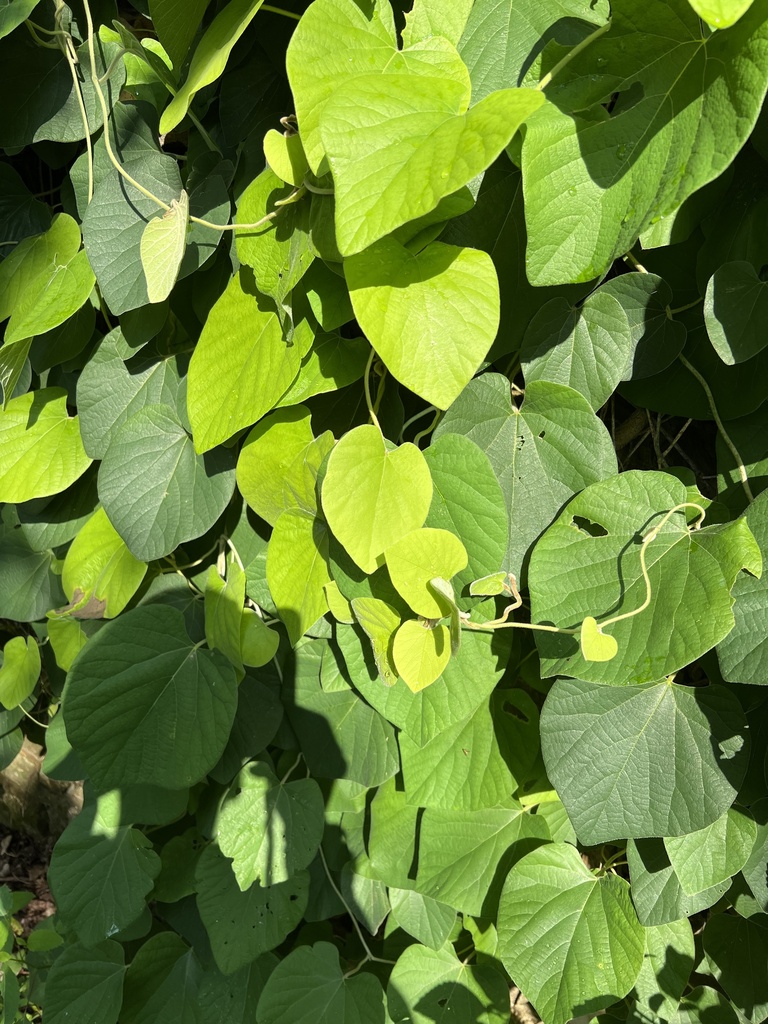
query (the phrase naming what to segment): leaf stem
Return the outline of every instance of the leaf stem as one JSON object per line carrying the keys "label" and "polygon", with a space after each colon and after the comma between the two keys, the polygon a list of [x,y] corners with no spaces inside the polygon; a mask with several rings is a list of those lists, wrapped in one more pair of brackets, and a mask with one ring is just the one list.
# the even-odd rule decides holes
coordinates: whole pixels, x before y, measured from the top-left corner
{"label": "leaf stem", "polygon": [[379,963],[392,964],[395,962],[384,959],[375,956],[371,951],[364,937],[359,924],[355,916],[334,880],[330,871],[321,845],[318,849],[318,853],[322,862],[328,880],[333,890],[345,908],[351,919],[359,940],[365,951],[365,959],[358,964],[354,969],[343,976],[346,978],[357,972],[365,963],[371,961]]}
{"label": "leaf stem", "polygon": [[[91,133],[81,87],[76,68],[76,55],[73,50],[71,36],[60,30],[57,35],[66,37],[65,41],[61,48],[67,61],[73,81],[74,89],[84,129],[84,139],[86,147],[88,178],[87,202],[90,203],[94,193],[94,163]],[[57,24],[61,5],[57,4],[56,14]]]}
{"label": "leaf stem", "polygon": [[280,781],[280,786],[285,785],[290,776],[299,764],[303,756],[301,752],[298,755],[298,756],[294,762],[287,771]]}
{"label": "leaf stem", "polygon": [[434,419],[429,426],[415,435],[412,443],[418,447],[418,444],[421,439],[432,433],[437,426],[443,414],[442,410],[437,409]]}
{"label": "leaf stem", "polygon": [[704,378],[682,353],[678,357],[683,365],[696,379],[704,390],[711,411],[719,432],[730,451],[737,468],[743,489],[749,502],[754,501],[754,496],[750,486],[749,479],[742,459],[734,443],[727,432],[718,412],[712,391]]}
{"label": "leaf stem", "polygon": [[611,19],[609,18],[604,24],[600,26],[569,51],[541,80],[537,86],[537,91],[543,91],[550,83],[555,76],[572,60],[598,38],[607,32],[611,26]]}
{"label": "leaf stem", "polygon": [[263,4],[260,10],[272,12],[297,21],[300,21],[300,15],[275,6]]}
{"label": "leaf stem", "polygon": [[370,388],[370,374],[376,354],[375,350],[371,346],[371,350],[364,373],[364,388],[366,403],[371,421],[382,433],[380,424],[373,405]]}
{"label": "leaf stem", "polygon": [[435,406],[431,405],[410,417],[403,425],[398,437],[398,441],[402,441],[404,438],[405,431],[416,422],[428,414],[433,414],[437,411]]}

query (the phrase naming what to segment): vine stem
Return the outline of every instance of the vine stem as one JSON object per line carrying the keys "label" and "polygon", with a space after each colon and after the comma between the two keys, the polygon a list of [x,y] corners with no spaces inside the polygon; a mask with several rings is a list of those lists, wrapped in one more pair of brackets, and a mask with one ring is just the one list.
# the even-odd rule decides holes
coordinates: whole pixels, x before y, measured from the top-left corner
{"label": "vine stem", "polygon": [[415,435],[412,443],[418,447],[418,444],[421,439],[432,433],[437,426],[443,414],[442,410],[436,409],[434,418],[429,426]]}
{"label": "vine stem", "polygon": [[[94,193],[94,166],[93,149],[87,113],[76,68],[77,60],[72,44],[71,37],[62,30],[58,30],[56,34],[59,39],[63,38],[60,48],[63,52],[67,61],[73,81],[74,88],[83,125],[87,157],[88,181],[87,202],[90,203]],[[60,24],[58,20],[64,4],[57,0],[56,15],[56,23]]]}
{"label": "vine stem", "polygon": [[433,414],[437,411],[435,406],[431,405],[410,417],[403,425],[399,434],[398,440],[400,441],[404,440],[405,431],[412,425],[426,415]]}
{"label": "vine stem", "polygon": [[295,769],[299,764],[303,756],[300,751],[298,756],[294,762],[287,771],[280,781],[280,786],[285,785],[287,781]]}
{"label": "vine stem", "polygon": [[364,389],[366,402],[370,418],[373,424],[383,433],[372,402],[370,386],[370,375],[376,354],[372,346],[366,366],[364,374]]}
{"label": "vine stem", "polygon": [[[94,37],[94,29],[89,0],[83,0],[88,32],[88,46],[91,68],[91,79],[100,104],[104,123],[104,140],[108,158],[118,173],[140,193],[166,212],[170,210],[170,206],[138,182],[118,161],[112,148],[109,130],[109,113],[96,69]],[[188,216],[190,221],[213,230],[220,231],[254,230],[263,226],[276,217],[284,206],[298,200],[305,193],[306,189],[302,186],[285,199],[276,204],[277,208],[256,222],[248,224],[216,224],[193,215]]]}
{"label": "vine stem", "polygon": [[538,91],[543,91],[557,74],[580,53],[611,28],[611,20],[609,17],[608,21],[590,34],[574,47],[544,76],[536,87]]}
{"label": "vine stem", "polygon": [[748,476],[742,459],[734,443],[727,432],[718,412],[712,391],[704,378],[688,359],[681,353],[678,357],[683,365],[695,378],[699,383],[704,391],[711,411],[719,432],[734,459],[745,494],[750,502],[754,501],[754,496],[751,489]]}
{"label": "vine stem", "polygon": [[318,852],[331,887],[345,908],[351,919],[359,940],[365,951],[365,958],[353,969],[344,975],[345,979],[356,973],[367,962],[374,962],[394,965],[394,961],[376,957],[371,951],[367,943],[357,920],[348,904],[334,880],[328,866],[322,847],[320,845]]}
{"label": "vine stem", "polygon": [[263,4],[261,10],[275,13],[294,20],[299,21],[300,19],[300,15],[275,6]]}

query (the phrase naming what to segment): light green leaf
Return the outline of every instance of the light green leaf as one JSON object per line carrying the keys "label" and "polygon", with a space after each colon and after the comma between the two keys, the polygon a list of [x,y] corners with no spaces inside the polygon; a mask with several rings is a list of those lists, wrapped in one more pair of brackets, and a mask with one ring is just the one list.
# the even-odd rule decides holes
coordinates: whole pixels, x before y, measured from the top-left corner
{"label": "light green leaf", "polygon": [[308,866],[315,856],[322,837],[324,825],[324,806],[321,791],[314,779],[298,779],[288,782],[279,780],[265,762],[254,762],[244,768],[235,780],[216,818],[215,836],[222,853],[233,860],[232,868],[241,890],[245,891],[256,881],[266,886],[286,881]]}
{"label": "light green leaf", "polygon": [[[544,101],[542,92],[526,89],[506,89],[495,92],[469,108],[469,83],[466,70],[448,41],[437,38],[423,45],[422,53],[401,70],[395,66],[382,74],[363,74],[339,86],[322,109],[319,131],[334,179],[336,204],[336,232],[339,251],[345,256],[356,254],[399,227],[432,211],[441,199],[457,191],[490,166],[521,125]],[[393,120],[398,124],[396,134],[392,130]]]}
{"label": "light green leaf", "polygon": [[768,285],[762,281],[751,264],[745,261],[735,261],[722,264],[716,271],[708,283],[704,307],[704,316],[709,338],[721,359],[730,366],[748,360],[761,351],[768,342],[758,325],[763,321],[768,311]]}
{"label": "light green leaf", "polygon": [[[641,233],[728,167],[749,136],[765,95],[768,76],[763,54],[768,28],[761,8],[753,6],[731,31],[702,34],[699,19],[686,0],[630,0],[613,8],[610,31],[575,57],[558,80],[557,105],[548,103],[529,121],[521,155],[526,190],[526,221],[529,235],[527,273],[532,285],[587,281],[605,272],[615,257],[627,251]],[[611,102],[610,117],[602,105]]]}
{"label": "light green leaf", "polygon": [[262,227],[238,231],[236,236],[238,259],[253,269],[260,293],[270,297],[280,306],[287,302],[289,294],[299,282],[314,260],[309,237],[310,205],[308,199],[290,203],[282,209],[275,204],[289,198],[295,190],[267,167],[244,191],[238,203],[236,224],[257,223],[279,209],[279,219],[267,220]]}
{"label": "light green leaf", "polygon": [[230,975],[249,964],[263,953],[278,946],[301,921],[307,906],[309,879],[308,872],[299,872],[286,882],[263,887],[256,883],[244,892],[240,890],[229,860],[223,855],[215,844],[211,844],[201,853],[196,872],[197,908],[205,926],[217,966],[225,974]]}
{"label": "light green leaf", "polygon": [[303,512],[311,517],[317,511],[316,480],[320,465],[333,445],[333,436],[327,431],[316,440],[310,424],[311,414],[306,406],[300,405],[271,413],[263,418],[248,435],[240,453],[237,466],[237,484],[246,501],[255,512],[273,526],[284,511]]}
{"label": "light green leaf", "polygon": [[171,59],[174,68],[178,71],[181,67],[196,33],[201,23],[210,0],[150,0],[149,7],[151,18],[159,39]]}
{"label": "light green leaf", "polygon": [[0,703],[7,709],[13,709],[22,704],[33,692],[40,676],[41,662],[38,645],[34,637],[13,636],[3,647],[3,659],[0,665]]}
{"label": "light green leaf", "polygon": [[734,1006],[720,991],[704,986],[696,986],[684,995],[680,1002],[677,1012],[670,1016],[670,1024],[699,1024],[705,1015],[712,1024],[737,1024],[742,1019]]}
{"label": "light green leaf", "polygon": [[70,417],[67,410],[67,393],[61,388],[46,388],[12,399],[0,413],[0,502],[21,502],[58,493],[68,487],[84,473],[91,461],[85,453],[80,436],[77,417]]}
{"label": "light green leaf", "polygon": [[262,667],[270,662],[275,655],[279,646],[280,640],[279,634],[266,625],[257,613],[251,609],[246,608],[242,610],[240,630],[240,641],[242,660],[245,666],[256,668]]}
{"label": "light green leaf", "polygon": [[286,511],[278,518],[272,533],[267,551],[267,581],[274,603],[286,627],[291,643],[295,645],[304,634],[327,610],[324,587],[331,579],[328,567],[328,541],[327,528],[321,519],[300,512]]}
{"label": "light green leaf", "polygon": [[214,766],[227,743],[237,704],[237,687],[234,669],[222,655],[195,646],[187,634],[182,613],[164,604],[133,609],[107,625],[87,643],[69,673],[63,696],[69,739],[94,780],[103,787],[148,783],[179,790],[199,780]]}
{"label": "light green leaf", "polygon": [[418,692],[433,683],[442,673],[451,657],[451,642],[449,628],[443,625],[428,626],[425,622],[411,619],[403,622],[396,632],[392,644],[392,657],[398,673],[412,692]]}
{"label": "light green leaf", "polygon": [[320,682],[320,672],[324,649],[331,655],[330,649],[321,641],[316,640],[301,645],[294,653],[296,668],[292,678],[286,675],[283,692],[287,715],[298,738],[311,775],[318,778],[347,779],[369,788],[380,785],[397,772],[399,765],[395,732],[391,725],[350,688],[332,692],[323,691]]}
{"label": "light green leaf", "polygon": [[524,337],[521,359],[526,385],[535,380],[546,380],[569,386],[583,395],[596,411],[602,407],[631,367],[636,342],[627,313],[608,287],[596,289],[577,309],[561,297],[553,299],[541,307],[529,324]]}
{"label": "light green leaf", "polygon": [[616,640],[612,635],[602,633],[595,619],[588,615],[582,623],[579,640],[582,657],[589,662],[603,662],[612,660],[618,652],[618,645]]}
{"label": "light green leaf", "polygon": [[[503,572],[492,573],[472,582],[469,589],[471,596],[497,596],[505,593],[505,585],[507,581],[507,574]],[[445,435],[449,437],[452,435]]]}
{"label": "light green leaf", "polygon": [[576,680],[558,680],[549,692],[541,717],[541,740],[545,766],[582,843],[590,845],[626,837],[683,836],[712,824],[728,809],[742,780],[749,754],[748,734],[741,706],[725,687],[690,688],[666,681],[646,685],[613,687]]}
{"label": "light green leaf", "polygon": [[385,1024],[387,1017],[384,994],[379,980],[366,971],[347,978],[342,972],[337,948],[328,942],[318,942],[311,946],[304,945],[293,950],[279,963],[266,982],[257,1009],[258,1024]]}
{"label": "light green leaf", "polygon": [[270,129],[264,137],[264,153],[266,161],[273,172],[283,181],[297,187],[301,186],[308,171],[309,167],[299,135],[281,133],[274,129]]}
{"label": "light green leaf", "polygon": [[768,962],[768,915],[762,914],[746,919],[725,914],[712,915],[704,931],[703,944],[708,964],[714,976],[735,1007],[750,1021],[757,1024],[768,1016],[768,976],[759,965]]}
{"label": "light green leaf", "polygon": [[5,0],[0,9],[0,39],[8,35],[28,18],[41,0]]}
{"label": "light green leaf", "polygon": [[71,606],[67,611],[76,618],[113,618],[122,611],[138,589],[147,571],[147,565],[133,556],[110,522],[103,508],[99,508],[78,533],[68,551],[63,565],[62,584]]}
{"label": "light green leaf", "polygon": [[495,919],[504,882],[511,866],[524,854],[549,839],[548,824],[538,816],[525,813],[519,804],[510,801],[510,807],[494,807],[476,811],[442,810],[432,807],[426,808],[421,819],[418,884],[419,891],[476,918]]}
{"label": "light green leaf", "polygon": [[219,650],[233,665],[239,673],[243,673],[243,663],[241,643],[241,628],[243,616],[246,588],[246,578],[243,570],[233,558],[228,565],[226,581],[220,576],[216,566],[209,567],[204,594],[205,626],[206,642],[209,648]]}
{"label": "light green leaf", "polygon": [[170,208],[164,214],[149,221],[143,231],[140,246],[140,256],[147,282],[147,292],[150,303],[162,302],[169,296],[178,276],[186,245],[186,238],[189,219],[189,199],[186,191],[182,189],[180,199],[171,201]]}
{"label": "light green leaf", "polygon": [[110,521],[136,557],[149,562],[170,553],[180,544],[204,534],[215,522],[227,506],[235,486],[235,452],[227,449],[204,455],[196,454],[192,441],[173,408],[162,405],[148,405],[129,417],[115,433],[104,456],[99,473],[99,496]]}
{"label": "light green leaf", "polygon": [[4,411],[10,399],[26,392],[28,388],[28,381],[26,388],[23,380],[27,366],[27,361],[33,340],[31,337],[12,344],[4,344],[0,350],[0,392],[2,396],[2,407]]}
{"label": "light green leaf", "polygon": [[452,949],[430,950],[418,945],[412,945],[401,954],[391,973],[387,989],[389,1010],[395,1020],[408,1021],[412,1024],[429,1024],[438,1020],[447,1024],[465,1024],[469,1021],[475,1021],[479,1024],[505,1024],[509,1019],[509,992],[506,980],[501,972],[490,966],[470,966],[460,961]]}
{"label": "light green leaf", "polygon": [[188,392],[188,410],[197,452],[205,452],[225,441],[242,428],[249,426],[271,410],[297,374],[302,356],[297,345],[288,345],[283,338],[280,323],[273,306],[257,290],[250,270],[242,269],[233,278],[210,312],[190,362]]}
{"label": "light green leaf", "polygon": [[627,855],[631,880],[633,901],[641,921],[645,926],[652,927],[677,921],[691,916],[714,905],[730,886],[730,879],[714,887],[691,896],[686,895],[671,865],[662,839],[652,839],[628,840]]}
{"label": "light green leaf", "polygon": [[407,534],[385,550],[386,564],[393,584],[401,596],[418,615],[439,620],[450,613],[450,607],[429,588],[431,579],[438,577],[448,580],[467,566],[467,554],[463,544],[456,536],[446,530],[430,528],[420,528]]}
{"label": "light green leaf", "polygon": [[453,909],[442,903],[413,890],[406,889],[390,888],[389,893],[391,908],[391,916],[398,926],[431,949],[438,950],[444,945],[455,923],[456,913]]}
{"label": "light green leaf", "polygon": [[673,1019],[695,964],[695,946],[693,933],[690,922],[685,918],[671,923],[645,928],[645,953],[641,970],[635,983],[633,992],[636,1002],[636,1015],[639,1009],[644,1019],[654,1019],[658,1017],[668,1021]]}
{"label": "light green leaf", "polygon": [[361,597],[352,599],[351,606],[356,619],[371,641],[374,660],[381,679],[389,686],[395,685],[398,677],[398,673],[393,660],[392,649],[394,637],[401,623],[401,617],[393,608],[384,601],[374,598]]}
{"label": "light green leaf", "polygon": [[452,44],[457,45],[465,27],[473,5],[473,0],[460,0],[448,5],[439,0],[416,0],[411,10],[406,16],[406,25],[402,34],[403,44],[406,48],[427,40],[434,36],[441,36],[448,39]]}
{"label": "light green leaf", "polygon": [[348,432],[337,444],[330,455],[322,488],[322,507],[330,528],[351,557],[364,572],[371,573],[381,564],[384,551],[407,533],[422,526],[427,515],[432,496],[432,482],[426,461],[418,448],[409,443],[389,451],[379,429],[373,425],[362,425]]}
{"label": "light green leaf", "polygon": [[[650,584],[650,600],[641,562],[642,539],[652,526],[661,524],[667,512],[692,498],[678,478],[658,472],[630,471],[588,487],[572,501],[534,547],[530,562],[531,622],[576,628],[590,615],[618,644],[618,656],[607,662],[585,661],[575,637],[538,631],[535,638],[542,658],[542,675],[564,675],[619,685],[657,680],[691,663],[724,638],[734,628],[730,591],[742,565],[759,574],[759,550],[744,521],[689,530],[684,513],[695,519],[696,510],[684,509],[669,517],[655,538],[648,543],[645,556]],[[643,608],[639,613],[612,623],[612,617]]]}
{"label": "light green leaf", "polygon": [[578,851],[572,845],[556,843],[542,847],[525,856],[511,869],[502,892],[498,920],[498,949],[501,960],[514,977],[523,994],[532,1002],[546,1024],[564,1024],[586,1008],[590,1014],[617,1001],[630,991],[640,973],[645,949],[645,936],[630,900],[628,883],[616,875],[607,874],[597,879],[585,866]]}
{"label": "light green leaf", "polygon": [[81,1024],[116,1024],[121,1007],[123,979],[125,974],[124,949],[117,941],[106,941],[88,949],[79,943],[68,944],[56,958],[46,979],[45,1013],[50,1024],[66,1024],[75,1018]]}
{"label": "light green leaf", "polygon": [[366,857],[362,855],[355,861],[349,861],[342,867],[340,890],[353,915],[371,935],[376,935],[390,911],[390,905],[386,886],[369,872]]}
{"label": "light green leaf", "polygon": [[685,893],[693,895],[724,882],[740,871],[751,854],[757,833],[757,827],[753,819],[732,806],[727,812],[703,829],[680,837],[666,837],[664,841],[668,857]]}
{"label": "light green leaf", "polygon": [[[360,379],[363,375],[371,347],[364,338],[347,339],[337,333],[329,334],[318,333],[308,353],[304,356],[297,377],[278,402],[277,407],[292,406],[313,396],[339,390]],[[353,315],[350,307],[349,319]]]}
{"label": "light green leaf", "polygon": [[[759,577],[743,574],[736,578],[732,591],[735,602],[733,609],[735,626],[717,646],[718,659],[723,679],[759,685],[768,682],[768,641],[761,625],[768,610],[768,572]],[[762,493],[747,509],[745,519],[759,545],[764,563],[768,565],[768,493]]]}
{"label": "light green leaf", "polygon": [[320,121],[326,103],[351,76],[366,74],[376,69],[383,71],[397,50],[393,13],[388,0],[375,0],[364,9],[352,0],[315,0],[304,13],[290,41],[286,56],[286,65],[306,156],[313,171],[317,174],[324,159],[324,151],[319,132]]}
{"label": "light green leaf", "polygon": [[487,373],[471,382],[443,418],[434,435],[435,441],[447,434],[463,434],[476,443],[488,456],[506,499],[509,516],[509,538],[504,568],[514,573],[520,582],[530,547],[571,496],[585,487],[616,472],[616,457],[610,435],[584,398],[566,386],[536,380],[526,388],[525,401],[519,411],[512,403],[508,380],[499,374]]}
{"label": "light green leaf", "polygon": [[[69,670],[77,655],[87,642],[88,638],[81,622],[75,619],[67,617],[49,619],[48,625],[48,635],[57,665],[65,672]],[[51,739],[50,731],[47,736],[49,743]],[[46,769],[50,766],[46,763]]]}
{"label": "light green leaf", "polygon": [[736,23],[752,5],[753,0],[689,0],[692,7],[697,14],[713,28],[718,29],[725,29]]}
{"label": "light green leaf", "polygon": [[344,268],[354,311],[359,324],[391,373],[404,385],[439,408],[447,409],[474,375],[494,340],[499,320],[498,284],[491,258],[483,251],[434,243],[414,254],[393,238],[387,238],[345,261]]}
{"label": "light green leaf", "polygon": [[121,796],[118,789],[98,798],[70,823],[56,844],[50,866],[50,880],[57,904],[57,910],[66,926],[73,929],[82,943],[91,946],[121,931],[138,918],[145,908],[145,900],[160,869],[160,859],[152,848],[151,842],[137,829],[120,824]]}
{"label": "light green leaf", "polygon": [[165,134],[176,128],[183,119],[196,93],[219,78],[224,70],[233,47],[250,23],[264,0],[233,0],[220,11],[205,32],[195,50],[185,81],[164,111],[160,121],[160,133]]}

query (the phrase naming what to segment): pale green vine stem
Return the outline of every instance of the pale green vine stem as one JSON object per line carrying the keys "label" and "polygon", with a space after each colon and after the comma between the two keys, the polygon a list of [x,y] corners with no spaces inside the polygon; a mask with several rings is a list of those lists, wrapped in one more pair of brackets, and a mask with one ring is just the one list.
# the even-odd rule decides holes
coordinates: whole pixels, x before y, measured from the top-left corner
{"label": "pale green vine stem", "polygon": [[280,781],[281,786],[286,784],[289,778],[292,774],[301,761],[303,756],[301,752],[300,752],[297,758],[289,768]]}
{"label": "pale green vine stem", "polygon": [[704,391],[711,411],[719,432],[734,459],[745,494],[750,502],[754,501],[754,496],[751,490],[747,473],[742,459],[734,443],[727,432],[719,415],[712,392],[704,378],[682,353],[678,357],[683,365],[695,378],[699,383]]}
{"label": "pale green vine stem", "polygon": [[[89,0],[83,0],[88,33],[88,46],[91,68],[91,77],[101,108],[104,124],[103,136],[108,157],[118,173],[139,192],[166,212],[172,208],[133,178],[119,162],[113,152],[109,131],[109,113],[99,77],[96,71],[94,36],[94,29]],[[282,207],[298,200],[305,192],[305,187],[301,186],[285,199],[275,204],[278,208],[256,222],[247,224],[216,224],[193,215],[189,216],[190,221],[213,230],[220,231],[255,230],[270,222],[278,215]]]}
{"label": "pale green vine stem", "polygon": [[278,14],[291,19],[298,21],[300,20],[300,15],[272,5],[262,5],[262,10]]}
{"label": "pale green vine stem", "polygon": [[365,368],[363,381],[366,403],[371,421],[381,432],[381,428],[372,400],[370,386],[370,375],[376,354],[374,349],[372,348]]}
{"label": "pale green vine stem", "polygon": [[544,90],[550,83],[555,76],[573,59],[602,35],[609,31],[611,24],[610,18],[604,25],[600,26],[569,51],[541,80],[538,84],[536,88],[540,91]]}
{"label": "pale green vine stem", "polygon": [[427,415],[433,414],[438,411],[435,406],[430,405],[406,420],[401,429],[398,440],[403,441],[405,432],[409,427],[422,418]]}
{"label": "pale green vine stem", "polygon": [[[59,47],[63,52],[68,64],[73,81],[74,89],[83,125],[87,158],[88,182],[87,200],[90,204],[94,190],[94,169],[93,150],[89,124],[81,87],[77,72],[78,60],[69,34],[60,29],[55,33],[61,41]],[[58,25],[63,6],[61,0],[57,0],[55,17]]]}
{"label": "pale green vine stem", "polygon": [[437,409],[433,420],[429,426],[415,435],[412,443],[418,447],[419,441],[423,438],[432,433],[437,426],[443,414],[442,410]]}

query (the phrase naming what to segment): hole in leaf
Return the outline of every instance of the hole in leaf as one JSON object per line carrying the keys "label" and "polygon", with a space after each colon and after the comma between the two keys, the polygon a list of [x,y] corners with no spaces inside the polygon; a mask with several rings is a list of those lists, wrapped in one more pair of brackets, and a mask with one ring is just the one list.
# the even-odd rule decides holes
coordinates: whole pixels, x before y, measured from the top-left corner
{"label": "hole in leaf", "polygon": [[541,439],[545,438],[546,432],[547,431],[543,430],[539,432],[538,437]]}
{"label": "hole in leaf", "polygon": [[448,1001],[447,997],[442,998],[438,999],[438,1004],[441,1008],[446,1006],[448,1002]]}
{"label": "hole in leaf", "polygon": [[580,516],[574,516],[571,523],[578,528],[582,532],[594,537],[608,536],[608,531],[600,525]]}

